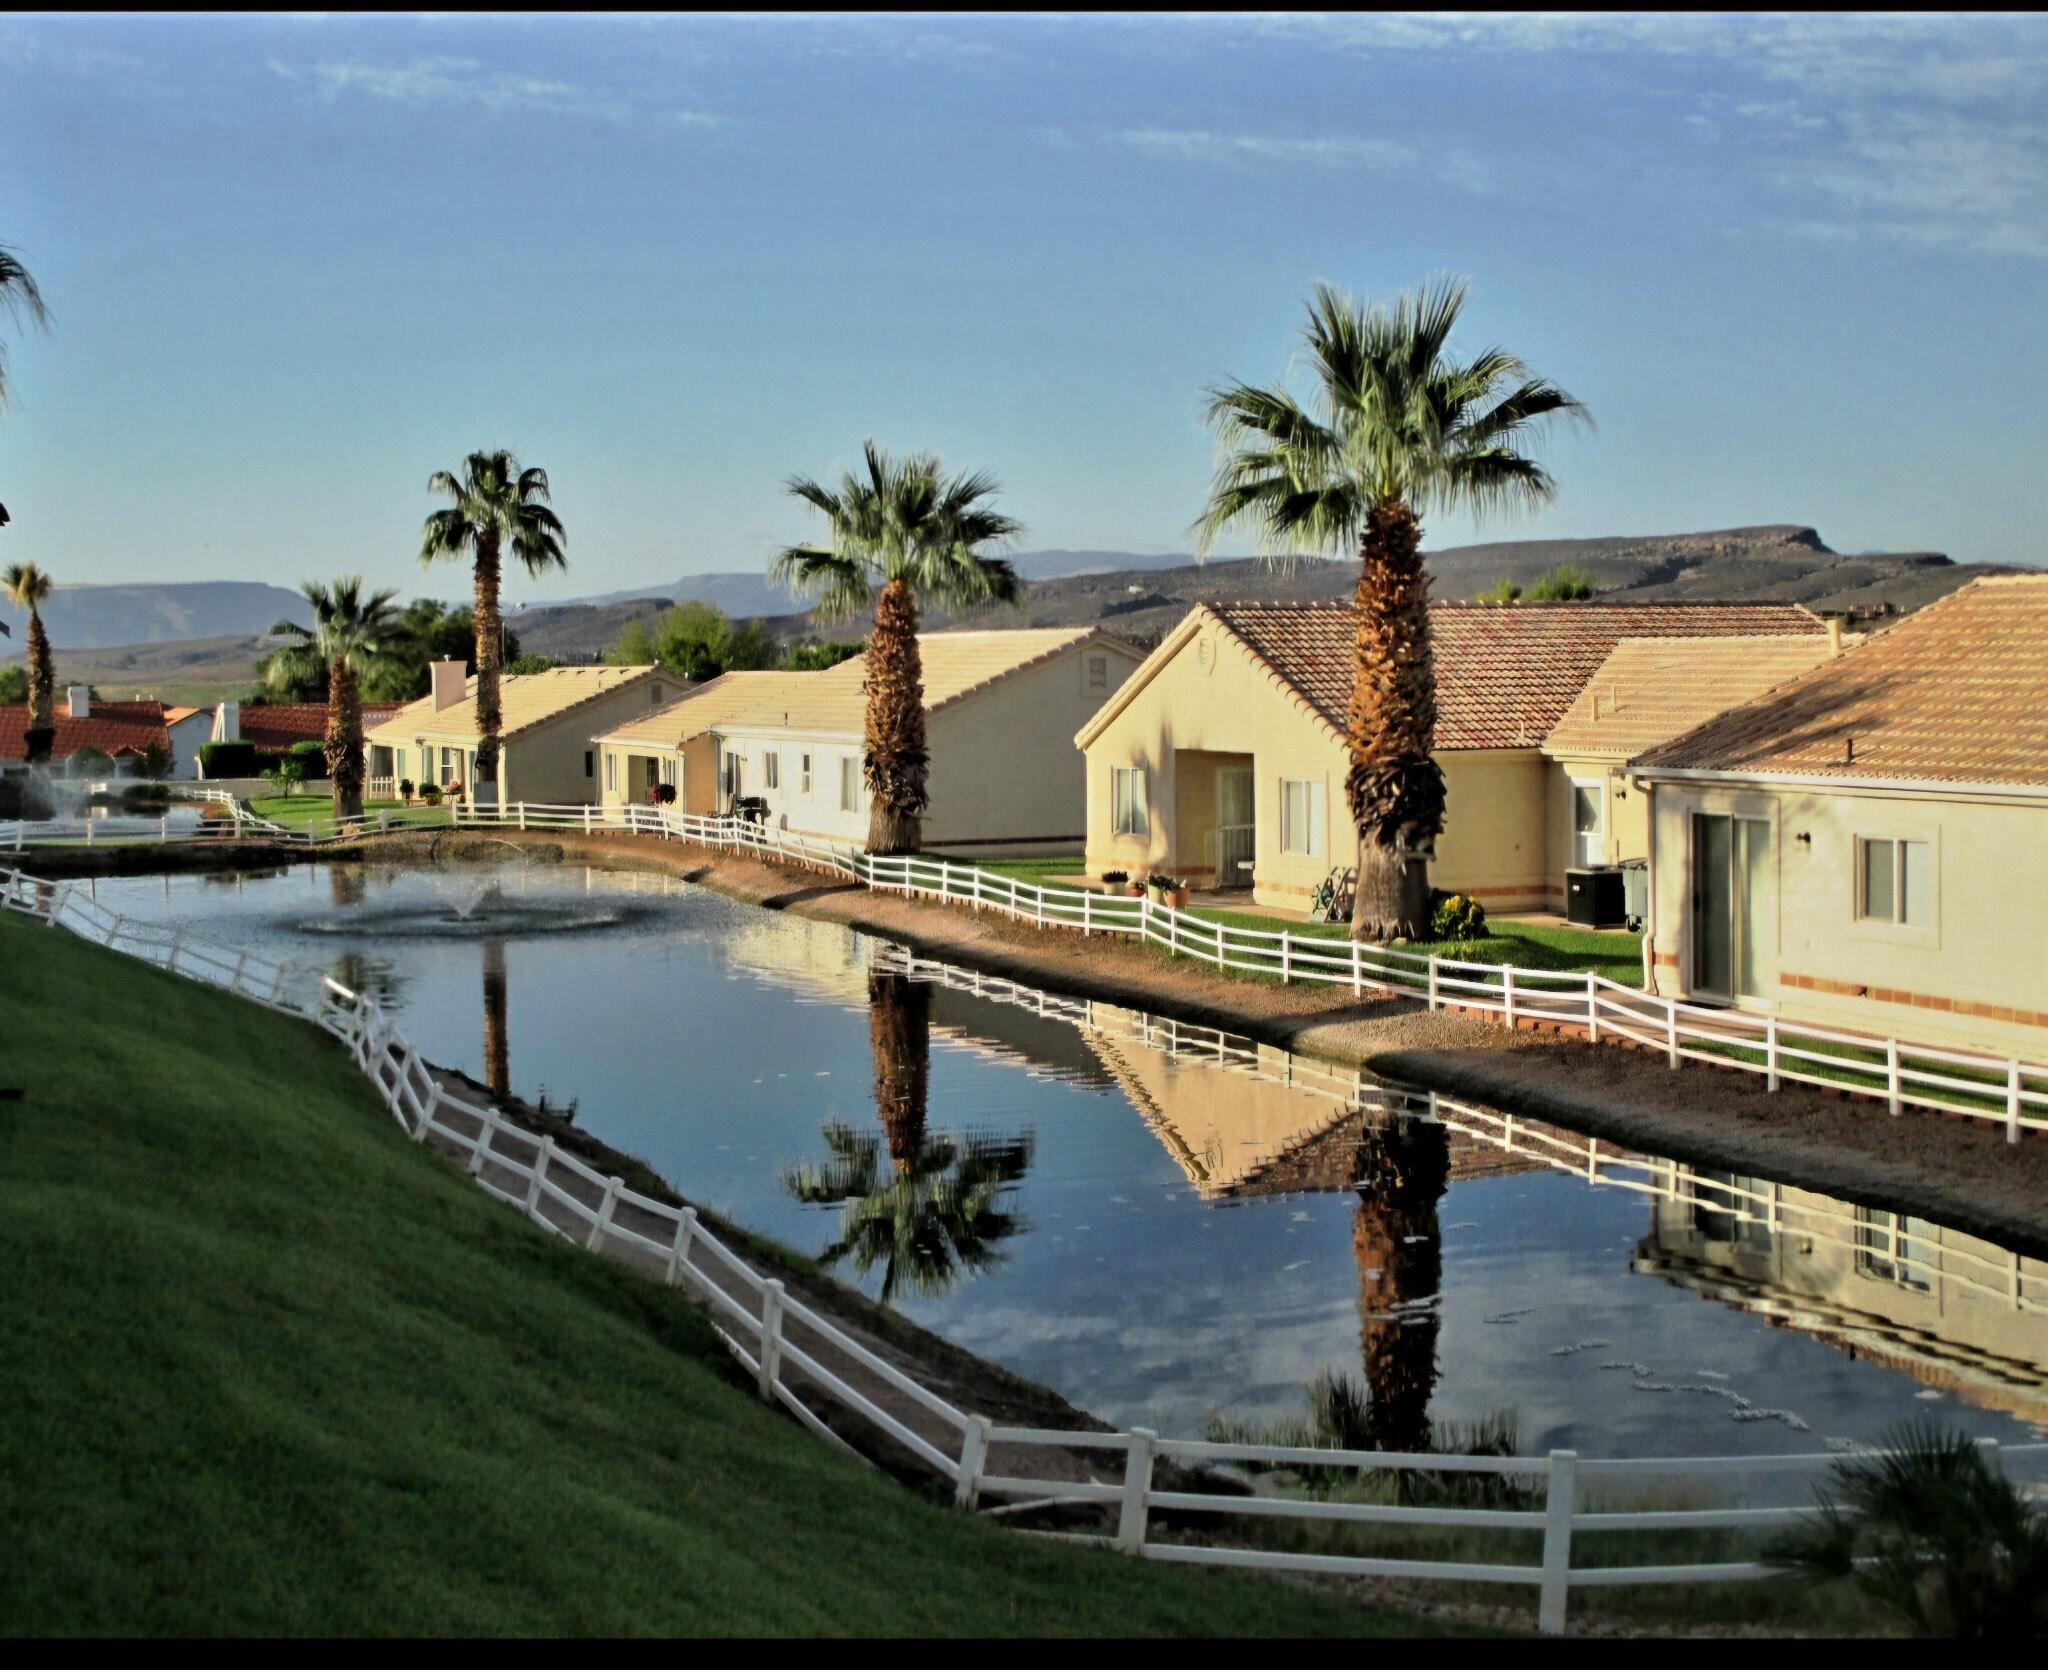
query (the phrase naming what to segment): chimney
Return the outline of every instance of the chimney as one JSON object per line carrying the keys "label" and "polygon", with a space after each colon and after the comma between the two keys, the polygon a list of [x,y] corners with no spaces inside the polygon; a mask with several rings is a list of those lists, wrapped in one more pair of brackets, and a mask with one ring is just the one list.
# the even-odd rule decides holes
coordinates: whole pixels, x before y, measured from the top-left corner
{"label": "chimney", "polygon": [[435,661],[431,667],[432,682],[431,689],[435,712],[439,713],[463,700],[466,692],[465,663],[457,660]]}
{"label": "chimney", "polygon": [[70,685],[67,690],[67,713],[70,718],[80,720],[89,718],[91,709],[89,687],[85,685]]}
{"label": "chimney", "polygon": [[1829,654],[1830,658],[1839,657],[1843,652],[1843,623],[1840,617],[1831,617],[1826,620]]}
{"label": "chimney", "polygon": [[217,705],[212,741],[232,742],[241,740],[239,722],[239,703],[235,701],[224,701]]}

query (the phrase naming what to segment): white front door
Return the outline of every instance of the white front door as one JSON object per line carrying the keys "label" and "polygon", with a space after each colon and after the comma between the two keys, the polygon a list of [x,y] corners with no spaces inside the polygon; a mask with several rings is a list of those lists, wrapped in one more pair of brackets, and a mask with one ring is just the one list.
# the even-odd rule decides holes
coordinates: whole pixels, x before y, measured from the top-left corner
{"label": "white front door", "polygon": [[1581,869],[1605,865],[1607,848],[1605,825],[1605,784],[1600,779],[1571,779],[1572,825],[1571,867]]}

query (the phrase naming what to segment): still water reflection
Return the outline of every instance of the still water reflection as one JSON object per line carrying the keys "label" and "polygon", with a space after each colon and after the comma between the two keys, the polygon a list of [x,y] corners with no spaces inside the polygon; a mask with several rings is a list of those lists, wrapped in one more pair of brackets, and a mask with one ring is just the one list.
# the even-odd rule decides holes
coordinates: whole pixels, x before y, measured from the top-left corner
{"label": "still water reflection", "polygon": [[577,1103],[581,1125],[648,1160],[694,1198],[815,1254],[924,1323],[1110,1419],[1195,1433],[1213,1412],[1261,1422],[1300,1414],[1305,1383],[1328,1372],[1363,1381],[1377,1442],[1407,1448],[1437,1423],[1513,1413],[1525,1447],[1568,1443],[1592,1454],[1806,1449],[1868,1441],[1905,1416],[1932,1413],[1978,1435],[2015,1439],[2048,1426],[2048,1265],[1938,1226],[1756,1179],[1716,1174],[1126,1009],[1063,998],[921,959],[879,939],[729,901],[672,879],[516,865],[496,872],[489,933],[461,922],[435,872],[312,866],[255,878],[127,878],[98,884],[107,903],[289,956],[375,990],[430,1055],[530,1098]]}

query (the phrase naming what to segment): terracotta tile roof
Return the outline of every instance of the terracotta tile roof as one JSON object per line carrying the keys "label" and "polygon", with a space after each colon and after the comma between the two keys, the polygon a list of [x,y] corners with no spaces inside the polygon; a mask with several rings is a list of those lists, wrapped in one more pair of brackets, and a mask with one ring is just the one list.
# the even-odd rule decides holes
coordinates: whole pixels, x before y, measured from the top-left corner
{"label": "terracotta tile roof", "polygon": [[2048,787],[2048,574],[1981,578],[1778,689],[1759,696],[1638,757],[1640,766],[1730,772]]}
{"label": "terracotta tile roof", "polygon": [[[651,664],[630,666],[598,665],[554,668],[535,673],[502,675],[500,690],[502,741],[580,706],[638,682],[663,677],[680,687],[682,682]],[[469,740],[478,736],[475,696],[477,681],[473,674],[465,680],[465,697],[436,713],[431,695],[399,708],[374,728],[392,735],[379,740],[403,742],[419,735]]]}
{"label": "terracotta tile roof", "polygon": [[[748,671],[723,674],[661,710],[609,732],[604,740],[672,746],[720,726],[751,726],[838,735],[859,734],[864,727],[864,654],[819,672]],[[919,636],[926,711],[932,713],[1050,658],[1098,640],[1130,666],[1140,659],[1139,651],[1097,628],[948,631]]]}
{"label": "terracotta tile roof", "polygon": [[[297,741],[325,739],[328,710],[324,702],[245,705],[240,708],[239,725],[241,739],[254,744],[258,749],[282,751]],[[363,705],[363,723],[366,732],[400,710],[403,704],[384,703]]]}
{"label": "terracotta tile roof", "polygon": [[[1448,603],[1431,605],[1432,637],[1438,687],[1437,748],[1455,750],[1539,745],[1619,641],[1631,638],[1824,633],[1822,621],[1802,606],[1786,604],[1645,604],[1583,602],[1508,606]],[[1315,713],[1342,734],[1352,684],[1352,619],[1349,605],[1220,604],[1202,606],[1306,700]]]}
{"label": "terracotta tile roof", "polygon": [[[52,759],[61,760],[83,748],[92,747],[112,756],[125,750],[139,754],[153,743],[169,748],[163,703],[154,700],[127,702],[93,701],[89,718],[69,718],[61,691],[56,702]],[[29,715],[26,704],[0,705],[0,759],[15,761],[27,759],[26,736]]]}
{"label": "terracotta tile roof", "polygon": [[1829,656],[1827,638],[1807,633],[1795,636],[1737,636],[1718,638],[1631,638],[1618,643],[1548,736],[1543,749],[1553,755],[1611,755],[1626,758],[1686,732],[1732,706],[1751,699],[1811,669]]}

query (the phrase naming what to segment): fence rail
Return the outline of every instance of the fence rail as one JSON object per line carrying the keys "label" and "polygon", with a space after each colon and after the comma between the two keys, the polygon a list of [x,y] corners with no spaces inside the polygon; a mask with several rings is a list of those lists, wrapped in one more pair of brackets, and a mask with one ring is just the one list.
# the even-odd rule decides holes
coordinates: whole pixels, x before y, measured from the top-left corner
{"label": "fence rail", "polygon": [[[960,1507],[1006,1517],[1056,1506],[1115,1509],[1112,1531],[1035,1533],[1107,1543],[1132,1556],[1169,1562],[1533,1587],[1543,1632],[1562,1632],[1574,1588],[1750,1581],[1773,1573],[1763,1562],[1703,1561],[1654,1565],[1574,1566],[1574,1535],[1619,1531],[1714,1532],[1793,1526],[1803,1510],[1765,1505],[1619,1511],[1587,1502],[1584,1481],[1625,1488],[1672,1477],[1818,1476],[1838,1460],[1833,1455],[1586,1459],[1565,1448],[1529,1458],[1416,1455],[1170,1439],[1143,1428],[1108,1433],[1002,1426],[956,1408],[731,1251],[693,1209],[646,1197],[482,1104],[450,1092],[374,999],[329,978],[164,925],[139,923],[106,908],[79,888],[0,867],[0,906],[321,1025],[347,1049],[410,1139],[456,1155],[477,1184],[548,1232],[634,1263],[703,1303],[761,1394],[823,1439],[851,1449],[819,1410],[834,1402],[950,1483]],[[1293,1523],[1475,1531],[1541,1539],[1539,1562],[1442,1561],[1165,1540],[1154,1528],[1155,1514],[1210,1516],[1254,1540],[1265,1525]],[[1468,1475],[1544,1488],[1541,1507],[1448,1507],[1348,1502],[1200,1489],[1201,1469],[1274,1467],[1344,1469],[1358,1475]],[[1983,1443],[1995,1463],[2048,1461],[2048,1446]],[[1195,1471],[1192,1478],[1159,1478],[1161,1460]],[[1089,1457],[1104,1476],[1066,1477]]]}
{"label": "fence rail", "polygon": [[[1582,1029],[1593,1042],[1620,1042],[1663,1054],[1672,1069],[1687,1060],[1761,1076],[1771,1092],[1790,1081],[1882,1099],[1894,1115],[1912,1107],[2002,1124],[2009,1144],[2026,1131],[2048,1134],[2048,1064],[1885,1037],[1683,1001],[1622,984],[1592,971],[1561,971],[1479,962],[1348,940],[1230,925],[1138,897],[1028,883],[969,864],[910,856],[874,856],[848,845],[737,820],[637,805],[477,805],[455,800],[447,805],[447,827],[495,827],[586,833],[620,832],[690,842],[837,874],[872,889],[1003,914],[1039,927],[1125,936],[1235,973],[1348,987],[1357,995],[1398,996],[1441,1007],[1499,1016],[1505,1026],[1541,1023]],[[438,810],[383,811],[338,824],[329,819],[290,828],[259,817],[228,795],[212,792],[235,811],[232,833],[310,844],[441,821]]]}

